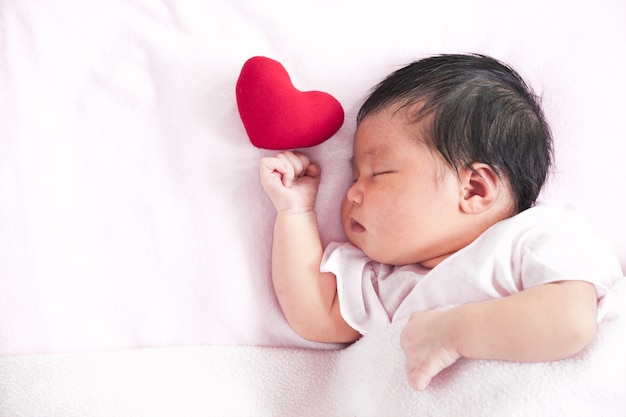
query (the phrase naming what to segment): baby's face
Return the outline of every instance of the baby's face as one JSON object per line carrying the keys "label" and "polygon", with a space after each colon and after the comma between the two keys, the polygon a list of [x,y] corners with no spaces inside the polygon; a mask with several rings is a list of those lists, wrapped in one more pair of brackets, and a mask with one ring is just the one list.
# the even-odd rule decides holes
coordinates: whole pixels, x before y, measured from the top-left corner
{"label": "baby's face", "polygon": [[461,192],[458,178],[438,154],[417,139],[415,125],[410,125],[404,114],[385,110],[366,117],[360,124],[355,135],[353,165],[354,183],[348,191],[342,204],[341,214],[343,227],[349,240],[376,261],[396,265],[419,263],[426,267],[433,267],[459,248],[455,241],[454,218],[457,214],[459,197]]}

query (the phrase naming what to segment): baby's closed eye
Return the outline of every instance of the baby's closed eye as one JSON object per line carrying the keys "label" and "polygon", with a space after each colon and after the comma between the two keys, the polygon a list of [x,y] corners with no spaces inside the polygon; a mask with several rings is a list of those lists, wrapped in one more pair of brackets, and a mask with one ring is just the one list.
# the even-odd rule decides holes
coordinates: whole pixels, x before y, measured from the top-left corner
{"label": "baby's closed eye", "polygon": [[398,171],[392,170],[379,170],[373,172],[372,176],[379,176],[387,174],[389,174],[397,172]]}

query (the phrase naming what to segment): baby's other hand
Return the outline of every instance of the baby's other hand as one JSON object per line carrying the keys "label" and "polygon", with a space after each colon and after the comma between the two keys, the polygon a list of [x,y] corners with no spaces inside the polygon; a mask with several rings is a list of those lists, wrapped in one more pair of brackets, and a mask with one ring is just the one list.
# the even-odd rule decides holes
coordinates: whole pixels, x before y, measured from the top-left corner
{"label": "baby's other hand", "polygon": [[454,345],[454,337],[452,329],[450,310],[429,310],[415,313],[411,316],[401,335],[401,345],[406,357],[406,369],[409,382],[416,390],[425,390],[430,382],[437,374],[457,361],[461,357]]}
{"label": "baby's other hand", "polygon": [[263,157],[260,162],[260,175],[263,188],[270,198],[278,212],[304,212],[313,210],[322,172],[319,167],[311,162],[307,156],[298,151],[284,151],[273,157]]}

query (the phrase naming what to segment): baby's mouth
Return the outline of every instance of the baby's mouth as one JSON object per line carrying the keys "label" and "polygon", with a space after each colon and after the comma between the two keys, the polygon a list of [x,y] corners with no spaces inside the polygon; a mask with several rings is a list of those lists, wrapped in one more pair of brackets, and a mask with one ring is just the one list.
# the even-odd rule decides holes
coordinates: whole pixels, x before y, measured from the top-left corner
{"label": "baby's mouth", "polygon": [[357,221],[353,219],[350,220],[351,225],[351,229],[353,233],[361,233],[365,231],[366,230],[364,226],[362,225]]}

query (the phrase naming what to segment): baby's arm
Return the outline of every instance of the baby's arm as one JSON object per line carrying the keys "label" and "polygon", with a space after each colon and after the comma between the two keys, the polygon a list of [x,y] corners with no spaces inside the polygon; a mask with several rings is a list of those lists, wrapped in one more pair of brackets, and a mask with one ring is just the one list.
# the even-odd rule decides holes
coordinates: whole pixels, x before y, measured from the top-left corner
{"label": "baby's arm", "polygon": [[494,359],[524,362],[536,362],[563,359],[581,351],[596,335],[597,297],[594,285],[581,281],[565,281],[557,283],[541,285],[504,298],[468,304],[448,310],[431,310],[413,314],[402,335],[402,345],[407,358],[407,371],[410,382],[416,389],[424,389],[435,375],[461,357],[480,359]]}
{"label": "baby's arm", "polygon": [[284,152],[273,157],[263,158],[260,163],[260,173],[263,187],[275,206],[277,213],[274,229],[272,253],[272,278],[275,292],[282,310],[287,320],[294,330],[306,339],[322,342],[353,342],[361,336],[345,322],[340,314],[335,276],[330,273],[320,273],[320,267],[323,251],[314,210],[314,206],[320,179],[320,169],[309,161],[305,155],[297,152]]}

